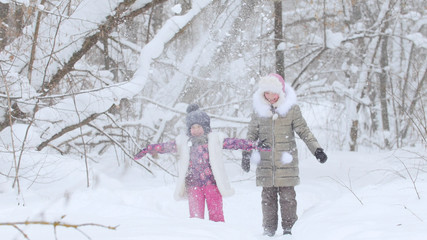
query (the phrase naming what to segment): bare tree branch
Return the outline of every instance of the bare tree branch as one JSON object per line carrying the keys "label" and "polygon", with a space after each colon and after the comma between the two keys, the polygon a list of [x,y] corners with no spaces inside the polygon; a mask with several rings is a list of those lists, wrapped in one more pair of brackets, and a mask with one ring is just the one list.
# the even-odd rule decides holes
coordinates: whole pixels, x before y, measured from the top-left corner
{"label": "bare tree branch", "polygon": [[111,16],[107,17],[107,21],[103,24],[98,27],[98,31],[94,34],[86,38],[80,49],[73,54],[67,62],[63,64],[63,67],[58,70],[52,77],[49,83],[47,83],[43,90],[43,96],[47,95],[50,92],[56,87],[63,78],[66,75],[73,70],[75,64],[97,43],[102,36],[107,36],[120,24],[126,21],[130,21],[130,20],[151,8],[166,1],[167,0],[155,0],[147,4],[142,7],[122,16],[128,9],[136,0],[125,0],[113,11],[115,14]]}
{"label": "bare tree branch", "polygon": [[40,151],[45,147],[52,141],[64,135],[65,134],[78,128],[89,123],[94,120],[99,116],[103,114],[104,113],[94,113],[87,118],[80,122],[76,124],[68,126],[63,129],[59,132],[54,135],[49,139],[43,142],[39,145],[37,146],[37,150]]}
{"label": "bare tree branch", "polygon": [[[112,141],[118,146],[119,146],[126,155],[132,159],[133,159],[133,157],[123,146],[107,133],[99,128],[91,124],[89,124],[87,125],[95,129],[106,136],[107,137]],[[135,162],[139,165],[143,167],[145,169],[150,173],[154,175],[152,171],[142,164],[137,161],[133,161]]]}
{"label": "bare tree branch", "polygon": [[84,235],[89,239],[90,239],[88,235],[83,232],[83,231],[79,229],[82,227],[92,226],[97,227],[106,228],[110,230],[115,230],[119,227],[117,226],[109,226],[93,223],[74,224],[66,223],[59,221],[52,222],[42,221],[25,221],[21,222],[0,222],[0,226],[11,226],[18,230],[24,237],[25,239],[29,239],[29,236],[18,226],[23,225],[42,225],[53,226],[54,228],[55,234],[56,232],[56,227],[72,228],[80,232]]}

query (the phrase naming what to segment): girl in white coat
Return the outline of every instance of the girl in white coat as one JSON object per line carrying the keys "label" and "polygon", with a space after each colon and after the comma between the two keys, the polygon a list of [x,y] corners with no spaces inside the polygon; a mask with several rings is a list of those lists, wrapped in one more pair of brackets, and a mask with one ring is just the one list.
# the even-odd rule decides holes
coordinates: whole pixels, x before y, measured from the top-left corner
{"label": "girl in white coat", "polygon": [[223,134],[211,132],[209,116],[204,112],[200,110],[198,104],[190,104],[187,109],[186,125],[187,127],[187,135],[181,135],[171,142],[149,145],[138,153],[134,158],[136,160],[141,158],[148,153],[152,154],[157,153],[178,153],[179,157],[178,166],[178,179],[174,195],[175,199],[179,199],[188,198],[190,218],[204,218],[205,201],[209,214],[209,219],[218,222],[224,222],[223,206],[222,197],[230,196],[235,192],[231,187],[225,170],[222,151],[224,149],[241,149],[246,151],[255,150],[259,150],[264,151],[269,149],[262,145],[258,146],[256,142],[232,138],[226,138]]}

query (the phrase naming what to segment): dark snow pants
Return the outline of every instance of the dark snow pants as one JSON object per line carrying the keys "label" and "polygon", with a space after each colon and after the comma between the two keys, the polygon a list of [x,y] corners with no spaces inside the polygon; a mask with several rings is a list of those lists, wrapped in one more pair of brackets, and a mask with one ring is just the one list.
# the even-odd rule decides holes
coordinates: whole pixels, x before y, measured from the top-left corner
{"label": "dark snow pants", "polygon": [[[280,209],[282,222],[282,226],[283,230],[290,230],[298,219],[296,212],[297,208],[296,195],[294,187],[263,187],[262,194],[262,201],[263,223],[264,230],[272,232],[276,232],[278,225],[278,202],[280,203]],[[278,200],[278,196],[280,197],[279,202]]]}

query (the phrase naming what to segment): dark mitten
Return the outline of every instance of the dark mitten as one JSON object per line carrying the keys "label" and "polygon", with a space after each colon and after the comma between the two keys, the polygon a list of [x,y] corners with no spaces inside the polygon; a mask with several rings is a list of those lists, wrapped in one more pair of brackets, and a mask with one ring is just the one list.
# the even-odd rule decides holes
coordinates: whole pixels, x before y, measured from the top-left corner
{"label": "dark mitten", "polygon": [[317,148],[314,155],[315,155],[315,156],[318,160],[321,163],[325,163],[327,160],[327,155],[324,153],[322,148]]}
{"label": "dark mitten", "polygon": [[242,154],[242,161],[241,165],[242,169],[246,172],[249,172],[250,168],[250,159],[251,153],[247,151],[243,151]]}
{"label": "dark mitten", "polygon": [[266,143],[266,139],[262,139],[264,140],[258,141],[257,148],[257,149],[262,151],[262,150],[266,151],[270,150],[270,146]]}

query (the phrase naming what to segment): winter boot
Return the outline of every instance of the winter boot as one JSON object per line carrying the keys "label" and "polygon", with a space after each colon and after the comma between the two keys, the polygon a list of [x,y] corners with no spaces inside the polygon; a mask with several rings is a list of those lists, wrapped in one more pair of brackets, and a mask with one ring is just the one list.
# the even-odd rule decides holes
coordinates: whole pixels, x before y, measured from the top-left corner
{"label": "winter boot", "polygon": [[267,236],[272,237],[275,235],[275,231],[266,229],[264,229],[263,235]]}
{"label": "winter boot", "polygon": [[292,235],[291,229],[284,229],[283,234],[284,235]]}

